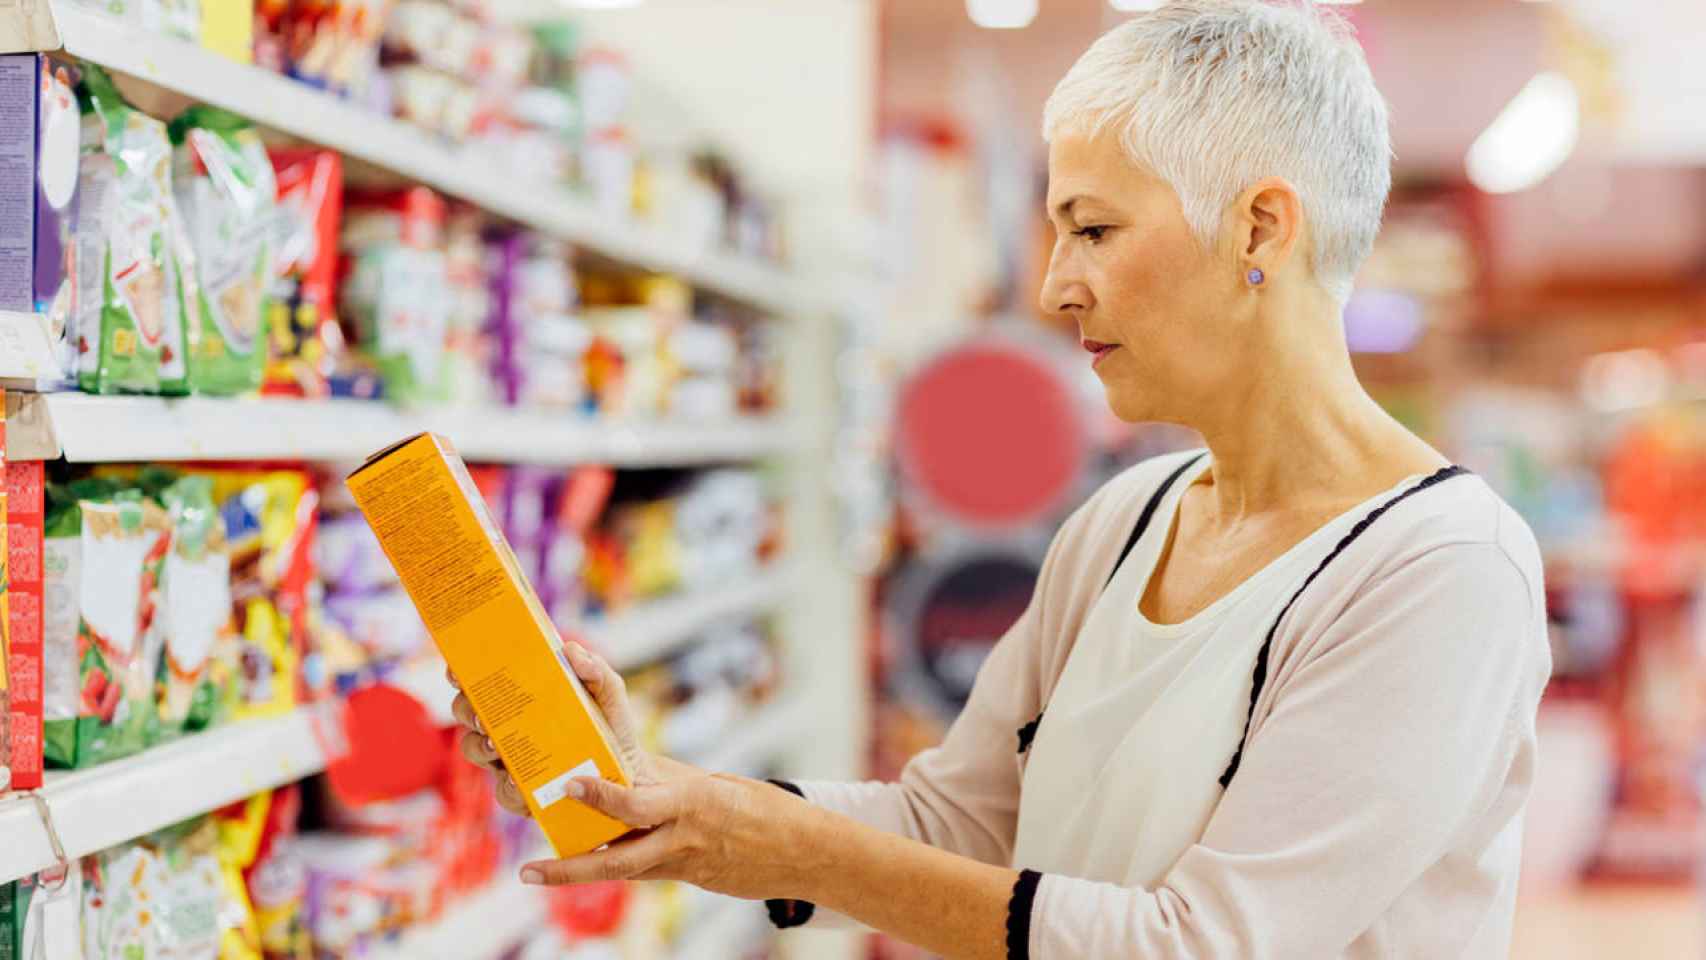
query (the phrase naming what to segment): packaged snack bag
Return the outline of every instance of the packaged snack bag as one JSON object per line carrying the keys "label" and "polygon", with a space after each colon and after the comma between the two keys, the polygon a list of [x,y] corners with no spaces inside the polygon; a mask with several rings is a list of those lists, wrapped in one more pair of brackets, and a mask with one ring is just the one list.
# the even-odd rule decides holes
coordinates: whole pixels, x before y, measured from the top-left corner
{"label": "packaged snack bag", "polygon": [[214,473],[214,495],[224,519],[230,551],[232,599],[241,649],[241,691],[235,713],[239,718],[285,712],[303,699],[298,677],[312,646],[311,584],[315,578],[312,554],[319,499],[306,474],[298,471],[220,471]]}
{"label": "packaged snack bag", "polygon": [[193,283],[193,271],[186,278],[180,261],[184,252],[171,187],[171,146],[165,125],[127,105],[102,69],[86,66],[79,95],[84,117],[83,152],[77,232],[77,318],[80,358],[79,378],[84,389],[91,392],[152,392],[185,386],[181,312],[185,283]]}
{"label": "packaged snack bag", "polygon": [[137,491],[121,489],[116,481],[90,478],[67,486],[50,486],[44,545],[44,751],[48,764],[64,767],[88,766],[138,751],[157,735],[158,713],[154,705],[154,663],[147,655],[155,628],[156,585],[162,563],[170,547],[170,523],[163,511]]}
{"label": "packaged snack bag", "polygon": [[18,790],[39,788],[42,782],[43,634],[43,549],[44,495],[43,464],[39,462],[8,461],[5,465],[7,505],[6,534],[10,580],[8,602],[10,648],[8,662],[11,702],[11,787]]}
{"label": "packaged snack bag", "polygon": [[27,121],[6,125],[0,148],[21,173],[0,187],[0,221],[7,225],[0,233],[0,310],[33,316],[22,319],[46,324],[53,356],[39,358],[38,386],[43,389],[59,388],[75,371],[75,346],[70,325],[72,304],[71,243],[77,184],[81,124],[74,91],[75,69],[41,54],[0,55],[0,100],[4,100],[8,116]]}
{"label": "packaged snack bag", "polygon": [[278,188],[274,243],[278,279],[269,300],[268,332],[270,344],[265,380],[267,392],[317,397],[326,395],[343,357],[343,338],[336,319],[336,292],[343,195],[342,156],[329,150],[285,149],[270,152]]}
{"label": "packaged snack bag", "polygon": [[443,237],[446,208],[442,198],[423,187],[397,193],[368,196],[350,202],[342,243],[350,264],[343,288],[343,303],[363,351],[375,362],[385,382],[386,395],[405,404],[435,402],[442,398],[445,385],[441,375],[445,359],[451,301]]}
{"label": "packaged snack bag", "polygon": [[225,541],[223,520],[213,504],[211,476],[191,475],[176,480],[160,494],[173,526],[172,547],[164,561],[160,624],[163,641],[159,669],[161,728],[165,732],[206,727],[215,720],[220,707],[219,679],[211,664],[216,652],[231,645],[234,635],[230,586],[230,560]]}
{"label": "packaged snack bag", "polygon": [[172,139],[177,145],[173,182],[178,206],[195,255],[199,293],[186,307],[185,351],[190,391],[225,395],[254,391],[260,387],[267,353],[263,325],[268,315],[268,295],[275,269],[273,245],[277,186],[271,161],[256,130],[244,119],[215,107],[197,106],[186,111],[171,123]]}
{"label": "packaged snack bag", "polygon": [[217,857],[217,828],[205,817],[87,857],[83,862],[84,895],[83,930],[83,960],[204,960],[218,956],[220,937],[220,872]]}
{"label": "packaged snack bag", "polygon": [[204,4],[201,12],[200,39],[201,45],[239,63],[250,63],[253,57],[255,4],[235,3],[224,0],[214,0]]}

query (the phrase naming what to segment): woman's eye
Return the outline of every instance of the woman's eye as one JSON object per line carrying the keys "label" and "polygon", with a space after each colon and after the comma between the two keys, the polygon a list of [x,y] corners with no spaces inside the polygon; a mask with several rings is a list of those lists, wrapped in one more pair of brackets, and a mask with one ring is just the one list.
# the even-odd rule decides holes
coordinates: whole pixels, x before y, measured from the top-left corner
{"label": "woman's eye", "polygon": [[1085,239],[1094,244],[1102,240],[1105,233],[1108,228],[1101,226],[1086,226],[1073,231],[1074,235]]}

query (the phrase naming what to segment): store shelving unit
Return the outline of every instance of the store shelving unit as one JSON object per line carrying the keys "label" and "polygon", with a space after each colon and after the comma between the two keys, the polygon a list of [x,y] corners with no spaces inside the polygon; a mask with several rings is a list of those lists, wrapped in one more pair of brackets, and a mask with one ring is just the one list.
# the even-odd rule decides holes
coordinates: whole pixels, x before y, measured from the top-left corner
{"label": "store shelving unit", "polygon": [[806,306],[804,291],[785,269],[758,259],[684,245],[676,234],[664,228],[614,216],[559,186],[523,180],[495,165],[493,156],[466,150],[404,122],[390,119],[282,76],[229,60],[198,45],[150,32],[81,7],[70,0],[41,0],[24,6],[50,9],[56,34],[45,36],[22,27],[28,13],[0,14],[0,44],[7,52],[55,48],[181,96],[227,109],[271,130],[323,146],[464,200],[496,215],[576,243],[604,258],[645,269],[676,274],[702,289],[782,315]]}
{"label": "store shelving unit", "polygon": [[8,455],[16,459],[66,459],[72,462],[295,460],[355,463],[398,439],[428,429],[447,436],[466,460],[553,465],[596,463],[617,466],[678,466],[755,460],[784,454],[790,446],[788,430],[781,419],[749,416],[716,421],[611,422],[563,412],[530,411],[511,408],[404,410],[378,403],[349,400],[232,399],[99,396],[77,393],[8,395]]}
{"label": "store shelving unit", "polygon": [[[338,729],[329,704],[300,708],[284,716],[232,724],[121,760],[85,770],[49,774],[40,796],[45,800],[66,857],[75,859],[322,770]],[[0,883],[54,867],[57,861],[48,830],[31,797],[0,798]]]}
{"label": "store shelving unit", "polygon": [[768,923],[762,907],[756,903],[729,898],[719,898],[696,918],[691,920],[683,937],[673,950],[675,960],[727,960],[741,955],[742,950],[750,946]]}
{"label": "store shelving unit", "polygon": [[[833,419],[833,338],[823,321],[834,308],[824,286],[774,263],[690,244],[666,227],[610,214],[572,190],[510,174],[492,153],[459,145],[253,66],[234,63],[198,46],[110,19],[71,0],[0,4],[0,52],[57,51],[104,66],[162,105],[202,101],[245,116],[273,134],[339,151],[358,168],[424,184],[502,218],[571,243],[579,255],[605,263],[677,275],[698,290],[788,322],[789,416],[711,421],[615,422],[509,409],[412,411],[361,402],[8,394],[9,456],[78,462],[294,460],[345,464],[421,429],[443,433],[472,461],[558,465],[593,463],[623,467],[683,466],[773,460],[788,466],[790,541],[796,545],[785,564],[711,590],[665,600],[588,628],[593,641],[624,669],[667,655],[720,618],[774,610],[780,614],[795,681],[777,699],[746,717],[702,766],[739,772],[777,765],[791,775],[849,774],[839,758],[857,756],[856,732],[820,729],[824,707],[849,702],[858,676],[821,655],[823,644],[858,635],[813,621],[854,595],[834,561],[835,518],[825,463]],[[56,864],[50,821],[66,856],[73,859],[324,768],[337,726],[332,703],[224,727],[91,770],[54,774],[36,795],[0,797],[0,883]],[[538,894],[507,878],[396,944],[396,957],[479,957],[494,943],[518,938],[544,916]],[[0,314],[0,380],[31,382],[53,361],[45,327],[34,315]],[[741,932],[736,911],[725,909],[694,929],[677,956],[715,957]],[[450,698],[440,670],[423,667],[391,680],[424,693],[437,710]]]}

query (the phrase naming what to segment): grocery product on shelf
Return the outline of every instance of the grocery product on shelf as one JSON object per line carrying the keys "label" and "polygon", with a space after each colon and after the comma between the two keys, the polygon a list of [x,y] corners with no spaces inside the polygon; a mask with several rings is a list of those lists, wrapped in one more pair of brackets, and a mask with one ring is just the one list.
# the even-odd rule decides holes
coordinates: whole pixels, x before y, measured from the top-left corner
{"label": "grocery product on shelf", "polygon": [[217,854],[217,826],[204,817],[88,857],[83,862],[84,907],[82,919],[84,960],[143,960],[218,956],[221,937],[222,883]]}
{"label": "grocery product on shelf", "polygon": [[223,110],[194,106],[172,122],[170,130],[177,146],[173,187],[193,251],[198,281],[193,301],[186,304],[184,346],[189,390],[196,393],[231,394],[252,392],[260,387],[267,352],[263,324],[270,313],[267,300],[275,269],[273,238],[277,187],[273,167],[258,133],[244,120]]}
{"label": "grocery product on shelf", "polygon": [[[9,637],[12,625],[6,594],[9,589],[10,577],[8,571],[10,563],[9,551],[6,546],[6,538],[9,532],[8,525],[0,525],[0,791],[10,788],[13,745],[12,723],[11,658],[12,644]],[[5,471],[4,415],[0,410],[0,475]],[[6,501],[9,491],[8,486],[0,482],[0,519],[7,515]]]}
{"label": "grocery product on shelf", "polygon": [[12,460],[5,462],[8,590],[7,671],[10,701],[9,730],[11,739],[10,772],[11,789],[19,790],[40,788],[43,770],[43,652],[44,620],[44,475],[42,463]]}
{"label": "grocery product on shelf", "polygon": [[160,494],[172,522],[172,545],[164,561],[159,625],[163,636],[158,669],[161,731],[197,730],[220,721],[236,687],[235,658],[229,656],[236,643],[231,601],[230,562],[223,521],[213,502],[211,476],[193,475],[174,479]]}
{"label": "grocery product on shelf", "polygon": [[344,319],[355,329],[356,340],[383,377],[387,396],[401,403],[433,403],[443,398],[442,375],[450,310],[449,279],[444,249],[445,202],[434,192],[418,187],[395,193],[350,196],[346,201],[343,245],[349,260],[341,297]]}
{"label": "grocery product on shelf", "polygon": [[81,871],[74,867],[70,869],[59,868],[52,873],[25,877],[14,882],[0,884],[0,958],[7,960],[54,960],[61,957],[82,957],[81,913],[83,904]]}
{"label": "grocery product on shelf", "polygon": [[313,643],[314,595],[313,546],[318,518],[318,494],[306,472],[298,470],[212,470],[213,492],[225,522],[231,560],[231,591],[240,649],[241,674],[235,714],[238,719],[281,714],[303,701],[327,693],[330,683]]}
{"label": "grocery product on shelf", "polygon": [[166,125],[126,104],[104,71],[88,65],[78,92],[85,116],[76,235],[78,343],[82,389],[92,392],[154,392],[185,387],[181,311],[187,287],[194,284],[194,270],[184,268],[186,250],[172,190],[171,147]]}
{"label": "grocery product on shelf", "polygon": [[343,337],[337,321],[337,279],[344,193],[342,157],[335,152],[309,149],[271,150],[278,190],[275,246],[277,279],[269,297],[268,335],[270,346],[265,378],[266,392],[317,398],[329,395],[368,397],[377,390],[375,379],[344,376]]}
{"label": "grocery product on shelf", "polygon": [[[379,452],[346,481],[362,513],[368,518],[450,667],[466,680],[465,692],[555,850],[561,857],[590,850],[627,832],[627,826],[583,805],[562,802],[573,777],[597,775],[625,784],[631,782],[631,759],[618,752],[609,729],[570,669],[565,669],[556,634],[461,461],[444,441],[426,433]],[[510,638],[510,642],[494,644],[493,637]]]}
{"label": "grocery product on shelf", "polygon": [[0,55],[0,96],[8,105],[8,116],[33,118],[33,122],[8,125],[8,156],[28,170],[0,190],[0,204],[7,212],[8,233],[3,238],[5,280],[0,285],[0,310],[39,314],[45,319],[59,375],[44,371],[43,384],[48,387],[75,373],[76,345],[71,313],[73,304],[71,262],[81,124],[74,88],[76,69],[40,54]]}
{"label": "grocery product on shelf", "polygon": [[138,752],[158,735],[158,713],[154,701],[155,664],[149,658],[159,598],[157,589],[162,563],[170,548],[171,525],[164,511],[138,491],[109,479],[89,478],[66,485],[49,485],[44,547],[44,753],[50,765],[80,767]]}

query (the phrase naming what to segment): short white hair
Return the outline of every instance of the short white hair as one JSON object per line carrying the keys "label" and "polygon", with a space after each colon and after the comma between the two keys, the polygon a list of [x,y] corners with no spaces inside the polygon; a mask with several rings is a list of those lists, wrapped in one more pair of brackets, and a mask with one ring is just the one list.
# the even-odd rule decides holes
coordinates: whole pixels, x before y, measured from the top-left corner
{"label": "short white hair", "polygon": [[1175,0],[1153,12],[1137,16],[1100,37],[1057,85],[1044,110],[1044,140],[1069,131],[1092,137],[1113,128],[1133,162],[1169,183],[1179,195],[1188,223],[1206,246],[1216,239],[1225,210],[1245,190],[1266,176],[1284,177],[1298,191],[1314,238],[1313,265],[1318,282],[1342,302],[1349,296],[1356,272],[1372,250],[1390,190],[1392,153],[1387,105],[1376,87],[1362,51],[1345,21],[1306,2],[1267,3],[1260,0]]}

